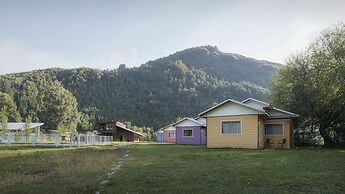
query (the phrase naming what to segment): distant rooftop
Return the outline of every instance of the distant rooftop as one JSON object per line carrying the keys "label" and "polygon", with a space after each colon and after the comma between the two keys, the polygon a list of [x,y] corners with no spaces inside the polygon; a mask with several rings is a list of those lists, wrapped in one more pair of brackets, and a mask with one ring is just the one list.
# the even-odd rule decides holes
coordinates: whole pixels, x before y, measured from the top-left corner
{"label": "distant rooftop", "polygon": [[[10,130],[24,130],[26,128],[34,128],[44,125],[44,123],[29,123],[29,126],[26,126],[26,123],[21,123],[9,122],[7,125],[7,129]],[[2,123],[0,123],[0,130],[4,129],[3,128]]]}

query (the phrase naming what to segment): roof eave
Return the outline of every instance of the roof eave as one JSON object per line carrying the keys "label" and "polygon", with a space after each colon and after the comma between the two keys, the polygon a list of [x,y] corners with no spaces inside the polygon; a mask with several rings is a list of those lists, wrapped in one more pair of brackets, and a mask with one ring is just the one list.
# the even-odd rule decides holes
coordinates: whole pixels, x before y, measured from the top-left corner
{"label": "roof eave", "polygon": [[188,120],[197,124],[201,125],[202,126],[207,126],[205,124],[201,122],[194,119],[193,119],[186,117],[182,119],[171,125],[174,127],[178,124],[186,120]]}
{"label": "roof eave", "polygon": [[210,111],[215,109],[221,106],[226,103],[231,102],[235,103],[239,105],[241,105],[248,108],[255,110],[262,113],[263,114],[269,115],[266,111],[258,109],[254,107],[248,105],[241,102],[240,102],[233,100],[229,99],[225,101],[209,109],[208,109],[205,111],[197,115],[201,117],[203,116],[201,115],[205,115],[207,112],[211,112]]}

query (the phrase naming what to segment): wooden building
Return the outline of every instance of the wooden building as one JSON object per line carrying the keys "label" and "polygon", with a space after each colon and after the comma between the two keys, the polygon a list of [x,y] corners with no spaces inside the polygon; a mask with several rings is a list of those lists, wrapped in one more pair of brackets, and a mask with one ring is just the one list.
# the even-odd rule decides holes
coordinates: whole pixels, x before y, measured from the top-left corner
{"label": "wooden building", "polygon": [[171,124],[167,126],[162,128],[163,132],[164,131],[163,135],[163,139],[165,143],[176,143],[176,128],[171,125],[173,124]]}
{"label": "wooden building", "polygon": [[198,120],[191,118],[186,117],[172,125],[172,126],[176,128],[176,144],[190,144],[199,145],[206,144],[206,123],[204,123]]}
{"label": "wooden building", "polygon": [[164,131],[157,131],[157,142],[164,142]]}
{"label": "wooden building", "polygon": [[251,98],[249,98],[241,102],[229,99],[199,114],[199,117],[206,118],[207,132],[207,147],[210,148],[288,148],[293,148],[293,118],[298,117],[297,114],[276,108],[267,103]]}
{"label": "wooden building", "polygon": [[134,131],[127,128],[126,127],[123,123],[114,121],[107,121],[105,122],[98,122],[97,125],[97,129],[99,134],[103,136],[113,136],[113,140],[116,141],[122,141],[135,142],[142,141],[144,137],[144,135]]}

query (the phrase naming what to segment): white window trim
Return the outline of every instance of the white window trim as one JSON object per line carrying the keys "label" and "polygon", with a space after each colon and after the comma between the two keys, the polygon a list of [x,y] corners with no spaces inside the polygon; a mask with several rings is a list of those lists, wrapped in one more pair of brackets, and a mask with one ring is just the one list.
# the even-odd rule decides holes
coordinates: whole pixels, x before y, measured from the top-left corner
{"label": "white window trim", "polygon": [[[184,128],[183,130],[182,137],[190,138],[194,136],[194,130],[191,128]],[[186,130],[191,130],[192,132],[192,136],[184,136],[184,131]]]}
{"label": "white window trim", "polygon": [[[221,120],[220,123],[220,135],[242,135],[243,127],[242,122],[243,121],[238,119],[236,120]],[[226,134],[222,133],[222,123],[225,122],[237,122],[235,121],[240,121],[241,127],[241,133],[234,133]]]}
{"label": "white window trim", "polygon": [[[176,136],[175,132],[169,132],[168,134],[168,138],[175,138]],[[174,134],[174,137],[170,137],[170,134]]]}
{"label": "white window trim", "polygon": [[[276,123],[265,123],[264,130],[264,135],[267,136],[284,136],[285,135],[284,130],[285,129],[284,126],[284,122],[278,122]],[[268,124],[281,124],[282,125],[282,129],[283,133],[278,135],[266,134],[266,125],[270,125]]]}

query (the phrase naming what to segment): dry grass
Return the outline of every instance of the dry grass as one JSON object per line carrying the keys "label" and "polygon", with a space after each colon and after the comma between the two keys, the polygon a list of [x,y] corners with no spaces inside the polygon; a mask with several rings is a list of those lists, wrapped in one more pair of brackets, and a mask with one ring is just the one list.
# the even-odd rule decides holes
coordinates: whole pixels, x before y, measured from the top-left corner
{"label": "dry grass", "polygon": [[113,165],[123,153],[124,149],[114,150],[109,150],[110,146],[96,146],[79,148],[32,148],[24,146],[13,146],[9,147],[4,145],[0,145],[0,193],[93,193],[99,189],[99,182],[107,177],[107,173]]}

